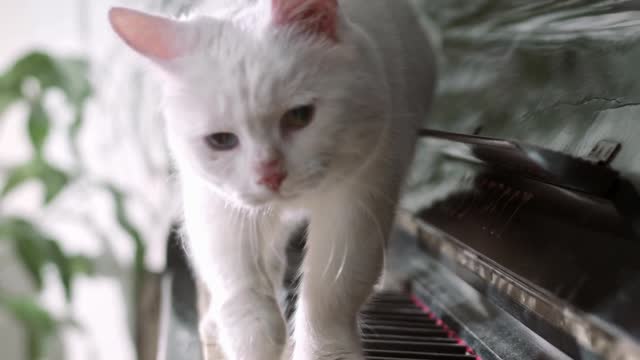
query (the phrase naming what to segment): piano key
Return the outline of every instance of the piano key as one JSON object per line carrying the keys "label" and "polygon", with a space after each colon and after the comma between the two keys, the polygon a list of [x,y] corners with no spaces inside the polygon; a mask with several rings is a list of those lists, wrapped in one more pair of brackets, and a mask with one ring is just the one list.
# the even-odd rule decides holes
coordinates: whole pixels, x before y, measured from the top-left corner
{"label": "piano key", "polygon": [[429,337],[409,336],[397,335],[381,334],[377,334],[372,333],[368,334],[364,334],[362,337],[363,340],[387,340],[406,341],[410,342],[427,341],[432,342],[451,343],[455,344],[459,343],[459,340],[453,338],[445,337]]}
{"label": "piano key", "polygon": [[413,316],[406,315],[388,314],[376,314],[372,315],[364,314],[361,316],[361,320],[366,322],[369,319],[376,319],[392,321],[399,321],[409,323],[423,323],[436,324],[436,320],[432,319],[426,314],[421,314]]}
{"label": "piano key", "polygon": [[377,326],[408,326],[412,328],[429,329],[438,330],[443,328],[434,323],[422,322],[410,322],[394,320],[386,320],[373,318],[371,319],[361,321],[361,326],[365,327],[366,326],[374,327]]}
{"label": "piano key", "polygon": [[365,308],[362,312],[363,314],[372,315],[387,315],[385,314],[394,315],[402,315],[419,316],[423,316],[424,312],[417,308],[391,308],[383,309],[373,308],[367,309]]}
{"label": "piano key", "polygon": [[470,355],[442,354],[435,353],[404,352],[390,351],[365,351],[365,355],[368,360],[439,360],[477,360],[476,356]]}
{"label": "piano key", "polygon": [[369,340],[365,340],[363,343],[364,347],[369,351],[377,350],[392,351],[421,352],[419,353],[435,353],[458,354],[463,355],[467,354],[467,350],[466,346],[455,344],[446,343],[428,342],[428,340],[421,342],[394,341],[388,340],[377,340],[373,341]]}
{"label": "piano key", "polygon": [[448,332],[443,329],[441,330],[424,329],[408,327],[390,326],[370,326],[361,328],[362,334],[379,334],[396,335],[415,336],[430,337],[428,336],[441,337],[448,337]]}

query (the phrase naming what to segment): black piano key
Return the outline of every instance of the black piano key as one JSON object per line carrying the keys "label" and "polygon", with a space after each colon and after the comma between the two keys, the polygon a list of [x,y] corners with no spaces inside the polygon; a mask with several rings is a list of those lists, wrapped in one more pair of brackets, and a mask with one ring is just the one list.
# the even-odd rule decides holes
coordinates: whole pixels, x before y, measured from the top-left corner
{"label": "black piano key", "polygon": [[[360,325],[364,350],[367,360],[478,360],[476,356],[469,353],[469,349],[458,338],[453,338],[442,322],[416,305],[409,296],[403,294],[387,293],[375,295],[361,312]],[[293,313],[295,296],[288,297],[289,311]]]}
{"label": "black piano key", "polygon": [[438,337],[448,337],[448,333],[445,329],[440,330],[436,330],[415,328],[410,327],[390,326],[368,326],[366,327],[362,327],[361,330],[364,334],[378,334],[397,335],[412,336],[431,337],[429,336]]}
{"label": "black piano key", "polygon": [[407,298],[399,299],[387,299],[380,298],[376,299],[373,299],[369,301],[367,305],[370,306],[388,306],[392,305],[397,306],[414,306],[414,304],[412,300]]}
{"label": "black piano key", "polygon": [[409,298],[399,299],[389,299],[380,298],[376,299],[373,299],[368,302],[367,302],[366,306],[401,306],[414,307],[415,305],[413,301]]}
{"label": "black piano key", "polygon": [[397,292],[393,292],[383,291],[384,292],[379,292],[375,294],[370,298],[375,299],[386,299],[405,300],[409,298],[406,294]]}
{"label": "black piano key", "polygon": [[455,344],[459,343],[459,340],[447,337],[427,337],[429,338],[421,337],[405,336],[399,335],[377,334],[364,334],[362,337],[363,340],[389,340],[402,341],[415,342],[424,341],[446,343],[451,343]]}
{"label": "black piano key", "polygon": [[368,350],[401,351],[425,353],[439,353],[464,355],[468,352],[465,346],[457,344],[445,343],[429,342],[428,339],[423,342],[417,342],[397,341],[389,340],[363,341],[364,347]]}
{"label": "black piano key", "polygon": [[407,315],[384,314],[382,315],[370,315],[364,314],[361,316],[361,320],[366,322],[370,319],[376,319],[394,321],[399,321],[407,323],[419,323],[436,324],[436,320],[430,318],[425,314],[413,316]]}
{"label": "black piano key", "polygon": [[368,315],[386,315],[384,314],[393,315],[417,316],[424,316],[424,312],[416,307],[408,308],[401,307],[399,308],[382,308],[384,309],[375,308],[363,309],[362,313]]}
{"label": "black piano key", "polygon": [[439,330],[442,329],[440,326],[434,323],[422,322],[407,322],[399,320],[392,320],[374,318],[362,321],[362,326],[408,326],[412,328]]}
{"label": "black piano key", "polygon": [[440,320],[420,307],[407,295],[392,293],[376,294],[362,310],[360,322],[364,352],[368,360],[475,360],[479,359],[462,341],[452,336],[453,335]]}
{"label": "black piano key", "polygon": [[369,351],[365,350],[365,355],[368,360],[439,360],[475,360],[477,356],[469,355],[463,355],[430,353],[408,352],[380,351]]}

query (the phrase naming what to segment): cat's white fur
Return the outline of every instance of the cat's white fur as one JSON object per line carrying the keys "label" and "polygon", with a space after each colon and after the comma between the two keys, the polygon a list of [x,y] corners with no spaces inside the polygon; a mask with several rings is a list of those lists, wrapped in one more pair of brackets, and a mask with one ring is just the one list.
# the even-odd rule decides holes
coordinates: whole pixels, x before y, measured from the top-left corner
{"label": "cat's white fur", "polygon": [[[286,263],[284,249],[291,230],[302,217],[309,221],[307,250],[298,307],[295,317],[292,355],[293,360],[363,360],[356,317],[381,272],[385,242],[390,230],[401,185],[413,156],[417,128],[426,115],[434,85],[434,61],[431,48],[407,0],[344,0],[339,2],[337,42],[324,36],[297,31],[297,26],[275,26],[271,0],[203,0],[198,15],[171,28],[179,44],[164,44],[166,33],[153,34],[154,27],[177,24],[148,21],[123,9],[111,14],[115,29],[133,48],[152,58],[167,75],[165,109],[169,145],[178,170],[184,205],[184,225],[194,269],[210,291],[212,302],[202,328],[217,338],[229,360],[273,360],[282,358],[288,337],[285,322],[277,300]],[[279,154],[283,158],[288,175],[277,195],[258,183],[253,164]],[[283,113],[296,106],[314,103],[317,109],[312,123],[286,140],[281,136],[279,122]],[[207,147],[203,137],[219,131],[238,133],[241,145],[232,151],[218,152]],[[332,0],[288,0],[294,2],[318,5]]]}

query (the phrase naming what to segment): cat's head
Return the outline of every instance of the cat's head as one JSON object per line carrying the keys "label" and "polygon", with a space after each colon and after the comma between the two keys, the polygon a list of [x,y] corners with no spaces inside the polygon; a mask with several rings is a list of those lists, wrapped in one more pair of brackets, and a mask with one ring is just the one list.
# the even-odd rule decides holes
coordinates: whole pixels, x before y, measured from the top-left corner
{"label": "cat's head", "polygon": [[368,38],[343,16],[336,0],[261,0],[246,9],[237,9],[222,17],[203,17],[179,21],[121,8],[111,9],[110,20],[115,30],[129,46],[152,61],[166,76],[165,112],[170,146],[179,168],[203,179],[214,189],[236,203],[245,206],[258,206],[295,198],[345,179],[363,163],[376,145],[385,115],[385,83]]}

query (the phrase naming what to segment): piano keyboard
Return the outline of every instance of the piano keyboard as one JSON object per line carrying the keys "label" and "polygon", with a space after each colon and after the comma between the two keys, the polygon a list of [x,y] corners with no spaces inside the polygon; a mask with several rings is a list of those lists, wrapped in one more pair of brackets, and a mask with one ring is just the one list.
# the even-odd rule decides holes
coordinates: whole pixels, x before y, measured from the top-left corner
{"label": "piano keyboard", "polygon": [[396,293],[382,293],[376,295],[368,305],[363,309],[361,319],[361,328],[365,354],[368,360],[403,360],[407,359],[426,360],[480,360],[468,346],[424,305],[407,295]]}
{"label": "piano keyboard", "polygon": [[[387,293],[376,294],[361,312],[360,325],[365,356],[369,360],[481,360],[481,358],[440,319],[435,316],[427,306],[421,303],[418,299],[402,293]],[[292,291],[287,298],[287,318],[291,317],[295,311],[296,294]]]}

